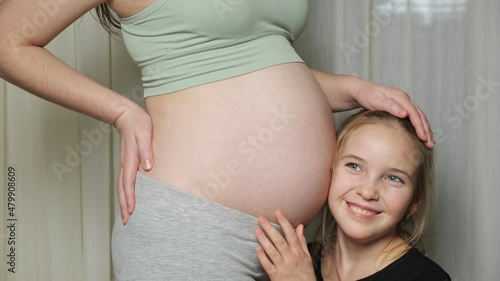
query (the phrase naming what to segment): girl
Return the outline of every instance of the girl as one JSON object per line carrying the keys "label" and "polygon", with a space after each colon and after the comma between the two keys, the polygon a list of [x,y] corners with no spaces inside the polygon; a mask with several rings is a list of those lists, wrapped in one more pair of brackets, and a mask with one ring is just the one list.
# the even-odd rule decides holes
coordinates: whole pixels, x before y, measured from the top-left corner
{"label": "girl", "polygon": [[338,153],[332,178],[322,229],[322,240],[313,252],[313,260],[309,254],[301,224],[294,230],[281,211],[275,213],[287,240],[263,217],[259,217],[259,223],[270,239],[270,241],[261,229],[256,229],[256,235],[262,246],[257,248],[257,254],[262,265],[272,280],[371,280],[390,281],[433,280],[438,281],[451,280],[447,273],[438,265],[423,254],[422,236],[425,232],[432,189],[432,152],[418,138],[408,119],[400,119],[382,112],[361,112],[348,118],[338,131],[337,140]]}
{"label": "girl", "polygon": [[[206,280],[220,280],[230,276],[234,280],[255,280],[265,275],[255,255],[256,240],[253,233],[258,215],[270,215],[278,208],[284,209],[293,223],[308,223],[320,210],[326,199],[335,142],[335,133],[331,113],[363,106],[369,109],[386,110],[400,117],[410,116],[421,137],[431,147],[433,142],[425,116],[403,91],[350,76],[332,75],[308,68],[290,45],[305,27],[308,0],[216,0],[108,0],[2,0],[0,4],[0,77],[46,99],[114,125],[120,134],[120,168],[117,187],[123,225],[118,216],[113,230],[112,247],[116,280],[196,280],[202,277]],[[145,98],[145,110],[126,98],[76,72],[43,48],[63,30],[96,6],[102,22],[119,26],[128,52],[141,71]],[[39,18],[46,19],[41,27]],[[222,221],[225,229],[218,228]]]}

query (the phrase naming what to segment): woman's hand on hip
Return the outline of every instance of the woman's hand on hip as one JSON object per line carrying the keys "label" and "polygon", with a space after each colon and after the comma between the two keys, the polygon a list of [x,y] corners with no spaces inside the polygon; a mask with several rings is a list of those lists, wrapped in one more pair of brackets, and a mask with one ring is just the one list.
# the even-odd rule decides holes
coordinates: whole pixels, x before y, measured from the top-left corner
{"label": "woman's hand on hip", "polygon": [[261,246],[256,249],[257,256],[260,262],[272,281],[282,280],[295,281],[316,280],[312,260],[307,247],[307,243],[303,232],[305,227],[301,224],[295,230],[280,210],[275,215],[283,231],[285,237],[283,237],[267,219],[263,217],[258,217],[258,222],[261,228],[256,229],[255,234]]}
{"label": "woman's hand on hip", "polygon": [[122,220],[125,225],[128,221],[129,216],[134,211],[135,205],[135,184],[136,174],[140,164],[146,170],[151,170],[153,166],[152,139],[152,122],[150,116],[141,107],[137,106],[130,109],[124,112],[119,116],[114,124],[119,133],[120,139],[120,165],[117,183],[117,190]]}

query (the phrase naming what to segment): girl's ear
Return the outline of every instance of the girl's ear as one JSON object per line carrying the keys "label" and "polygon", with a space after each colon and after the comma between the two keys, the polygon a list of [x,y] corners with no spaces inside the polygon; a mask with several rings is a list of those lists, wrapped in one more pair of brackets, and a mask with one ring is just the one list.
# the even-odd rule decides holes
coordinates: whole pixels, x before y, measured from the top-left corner
{"label": "girl's ear", "polygon": [[418,210],[420,204],[419,200],[418,202],[416,201],[417,202],[412,202],[409,206],[407,210],[406,217],[410,217],[412,215]]}

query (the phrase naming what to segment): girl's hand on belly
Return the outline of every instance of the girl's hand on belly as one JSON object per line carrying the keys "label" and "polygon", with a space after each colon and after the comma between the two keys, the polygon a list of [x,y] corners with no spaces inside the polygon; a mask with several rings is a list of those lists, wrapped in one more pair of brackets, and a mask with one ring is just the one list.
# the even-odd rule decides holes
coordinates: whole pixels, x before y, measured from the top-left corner
{"label": "girl's hand on belly", "polygon": [[[284,237],[270,224],[268,220],[261,216],[258,221],[262,229],[256,229],[255,234],[261,245],[256,251],[259,261],[269,276],[271,281],[282,280],[316,280],[312,260],[307,247],[307,243],[303,233],[304,227],[301,223],[295,230],[280,210],[275,213],[276,218],[280,225],[285,237]],[[263,229],[267,235],[264,234]]]}
{"label": "girl's hand on belly", "polygon": [[118,117],[114,124],[118,131],[120,136],[120,164],[119,173],[117,181],[117,190],[122,220],[125,225],[128,221],[128,217],[134,211],[135,205],[135,185],[136,173],[141,163],[144,170],[151,170],[153,166],[152,139],[152,122],[150,116],[140,107],[138,106],[126,111]]}

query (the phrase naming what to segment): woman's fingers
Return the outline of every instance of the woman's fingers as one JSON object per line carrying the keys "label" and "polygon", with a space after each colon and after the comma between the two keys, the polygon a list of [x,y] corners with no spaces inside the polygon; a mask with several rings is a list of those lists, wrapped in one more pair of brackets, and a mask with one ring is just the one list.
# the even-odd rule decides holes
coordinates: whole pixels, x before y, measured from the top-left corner
{"label": "woman's fingers", "polygon": [[120,136],[120,167],[119,176],[117,184],[117,189],[123,222],[126,224],[129,216],[134,210],[136,201],[135,198],[135,182],[138,169],[141,164],[145,170],[151,170],[153,166],[152,139],[152,124],[150,116],[140,107],[136,107],[126,111],[115,121],[115,125],[119,132]]}
{"label": "woman's fingers", "polygon": [[123,187],[122,180],[123,169],[124,168],[120,167],[119,173],[117,181],[117,190],[119,206],[120,206],[121,218],[124,225],[128,222],[128,218],[129,214],[127,210],[127,204],[125,195]]}
{"label": "woman's fingers", "polygon": [[152,169],[154,161],[153,162],[152,141],[152,130],[150,118],[148,115],[149,120],[146,120],[149,122],[144,122],[144,124],[140,126],[139,131],[136,135],[136,139],[140,162],[144,170],[148,171]]}
{"label": "woman's fingers", "polygon": [[435,142],[432,130],[429,123],[427,118],[424,112],[412,101],[419,114],[421,120],[423,124],[424,129],[426,136],[426,146],[430,148],[431,148],[434,146]]}
{"label": "woman's fingers", "polygon": [[137,145],[134,138],[128,139],[127,141],[127,136],[124,136],[126,142],[123,157],[120,158],[122,162],[121,164],[123,167],[122,184],[126,200],[126,209],[128,214],[132,214],[135,206],[135,183],[136,175],[139,165],[139,157]]}
{"label": "woman's fingers", "polygon": [[434,142],[431,129],[427,119],[425,115],[422,111],[413,101],[408,94],[403,91],[398,89],[390,88],[385,94],[392,99],[402,107],[408,112],[408,117],[415,128],[417,134],[421,140],[425,141],[427,146],[431,149],[434,145]]}
{"label": "woman's fingers", "polygon": [[360,105],[367,109],[374,110],[382,110],[400,118],[404,118],[408,117],[413,125],[418,136],[423,141],[425,141],[427,146],[431,148],[434,146],[433,136],[428,122],[421,109],[417,106],[406,92],[400,89],[368,81],[361,80],[360,84],[364,85],[362,89],[363,94],[357,100]]}
{"label": "woman's fingers", "polygon": [[138,164],[138,157],[133,157],[129,155],[131,154],[125,152],[121,160],[119,176],[117,189],[118,193],[122,217],[124,224],[128,221],[128,217],[133,212],[135,205],[135,178],[137,170]]}

